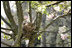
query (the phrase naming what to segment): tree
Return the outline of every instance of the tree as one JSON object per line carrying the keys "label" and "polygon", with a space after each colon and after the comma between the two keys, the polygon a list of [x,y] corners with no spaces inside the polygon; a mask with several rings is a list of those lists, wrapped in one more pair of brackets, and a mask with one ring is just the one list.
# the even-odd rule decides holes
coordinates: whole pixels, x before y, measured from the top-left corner
{"label": "tree", "polygon": [[[23,17],[25,17],[23,16],[22,4],[24,1],[15,1],[16,4],[15,4],[16,5],[16,9],[18,10],[16,12],[17,12],[17,16],[16,17],[18,18],[18,25],[16,23],[13,17],[14,17],[11,12],[10,4],[9,1],[3,1],[4,12],[5,11],[5,13],[10,22],[10,23],[4,19],[4,17],[1,15],[1,18],[10,27],[10,29],[4,28],[1,27],[1,29],[4,29],[4,30],[12,30],[13,34],[10,34],[3,31],[1,31],[1,33],[5,33],[7,35],[11,36],[11,38],[14,40],[14,45],[10,47],[20,47],[21,46],[21,40],[23,39],[24,40],[24,39],[29,39],[29,44],[28,45],[29,47],[34,47],[33,43],[34,44],[34,40],[35,40],[35,38],[37,38],[40,35],[41,35],[42,33],[45,32],[45,31],[48,27],[56,21],[57,19],[61,18],[61,17],[68,16],[68,15],[71,15],[71,12],[70,11],[72,10],[69,8],[69,10],[66,10],[67,12],[64,12],[64,15],[56,16],[55,12],[52,12],[55,15],[55,17],[51,17],[51,19],[53,19],[53,20],[51,20],[51,22],[47,25],[42,30],[39,29],[41,28],[41,23],[42,23],[42,15],[45,14],[49,15],[49,14],[52,14],[50,13],[48,14],[46,11],[46,7],[50,7],[55,5],[59,5],[61,9],[59,10],[62,11],[62,9],[65,9],[66,8],[66,9],[72,5],[69,4],[69,6],[66,4],[66,5],[65,4],[60,4],[61,2],[66,3],[67,1],[53,1],[51,2],[51,1],[44,2],[44,1],[40,2],[39,1],[28,1],[29,4],[29,11],[28,12],[29,14],[30,23],[32,23],[33,26],[33,29],[32,30],[28,30],[32,28],[29,28],[29,26],[32,27],[31,25],[27,23],[27,25],[29,25],[27,28],[29,28],[29,29],[24,29],[24,30],[22,30],[23,28],[22,28],[23,27],[22,24],[25,25],[26,24],[26,21],[25,24],[22,23],[25,21]],[[36,12],[36,19],[35,20],[32,19],[32,13],[31,12],[32,12],[32,9],[35,9]],[[61,7],[64,6],[64,8]],[[21,36],[24,35],[23,37]],[[25,34],[22,33],[25,33]],[[47,3],[47,2],[49,2]],[[52,3],[54,3],[52,4]],[[48,4],[50,4],[48,5]],[[34,6],[34,5],[36,5]],[[35,21],[33,22],[33,21]],[[64,5],[65,5],[65,6]],[[29,33],[30,32],[30,33]],[[21,37],[22,37],[22,38]],[[24,38],[23,38],[24,37]]]}

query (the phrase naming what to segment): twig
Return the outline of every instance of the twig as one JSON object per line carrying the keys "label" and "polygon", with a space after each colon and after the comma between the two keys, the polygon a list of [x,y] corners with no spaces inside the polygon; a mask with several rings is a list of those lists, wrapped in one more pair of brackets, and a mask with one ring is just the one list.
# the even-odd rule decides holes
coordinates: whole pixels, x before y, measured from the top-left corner
{"label": "twig", "polygon": [[60,16],[57,17],[53,19],[54,20],[50,22],[44,29],[44,30],[50,26],[53,22],[62,17],[64,17],[68,15],[71,15],[71,13],[67,13],[67,14]]}
{"label": "twig", "polygon": [[2,16],[1,14],[1,18],[10,28],[11,26]]}
{"label": "twig", "polygon": [[1,29],[8,30],[10,30],[11,32],[12,29],[5,28],[1,27]]}
{"label": "twig", "polygon": [[60,1],[58,2],[57,2],[53,4],[48,5],[45,7],[50,7],[52,5],[56,5],[64,1]]}
{"label": "twig", "polygon": [[32,13],[31,8],[31,1],[29,1],[29,12],[30,22],[32,22],[32,16],[31,11]]}
{"label": "twig", "polygon": [[0,32],[3,33],[7,35],[12,36],[11,34],[6,33],[3,31]]}

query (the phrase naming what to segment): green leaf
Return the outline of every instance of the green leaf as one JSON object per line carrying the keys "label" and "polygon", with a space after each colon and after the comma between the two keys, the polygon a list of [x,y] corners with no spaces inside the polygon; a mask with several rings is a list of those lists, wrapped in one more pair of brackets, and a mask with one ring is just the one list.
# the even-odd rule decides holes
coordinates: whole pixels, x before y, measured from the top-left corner
{"label": "green leaf", "polygon": [[48,1],[48,4],[51,4],[51,1]]}
{"label": "green leaf", "polygon": [[3,26],[3,21],[1,19],[1,23]]}
{"label": "green leaf", "polygon": [[60,6],[58,7],[63,8],[63,5],[61,4],[58,5]]}
{"label": "green leaf", "polygon": [[56,5],[52,6],[55,7],[56,7]]}
{"label": "green leaf", "polygon": [[41,5],[38,5],[38,7],[41,7]]}
{"label": "green leaf", "polygon": [[41,34],[38,38],[39,41],[41,37]]}
{"label": "green leaf", "polygon": [[20,3],[24,2],[25,1],[20,1]]}
{"label": "green leaf", "polygon": [[4,38],[6,38],[6,35],[4,35]]}

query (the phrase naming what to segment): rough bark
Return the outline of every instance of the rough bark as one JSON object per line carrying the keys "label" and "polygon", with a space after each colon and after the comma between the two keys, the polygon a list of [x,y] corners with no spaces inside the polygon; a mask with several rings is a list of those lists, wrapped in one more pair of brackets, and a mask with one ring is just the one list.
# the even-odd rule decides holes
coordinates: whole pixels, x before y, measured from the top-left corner
{"label": "rough bark", "polygon": [[17,1],[16,2],[17,10],[18,22],[18,33],[13,46],[16,47],[20,47],[21,45],[21,37],[23,30],[22,32],[22,27],[23,17],[23,13],[21,4]]}

